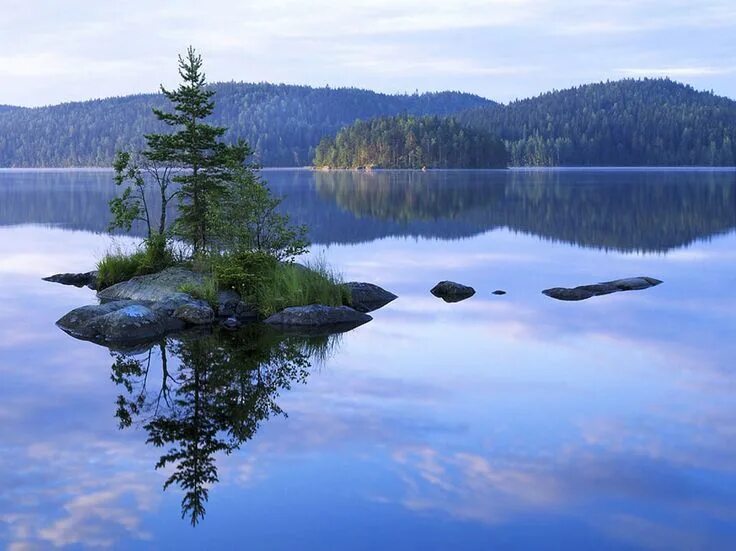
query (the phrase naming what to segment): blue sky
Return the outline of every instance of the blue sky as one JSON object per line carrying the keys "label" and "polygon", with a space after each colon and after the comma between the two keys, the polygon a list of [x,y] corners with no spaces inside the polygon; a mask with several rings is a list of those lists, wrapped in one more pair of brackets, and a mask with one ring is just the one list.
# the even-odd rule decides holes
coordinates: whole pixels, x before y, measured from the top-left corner
{"label": "blue sky", "polygon": [[172,85],[176,83],[175,56],[191,43],[203,53],[209,80],[265,81],[337,86],[356,86],[388,92],[451,90],[469,91],[503,102],[585,82],[627,77],[665,76],[736,98],[736,0],[668,1],[646,0],[355,0],[329,1],[262,0],[258,2],[227,0],[157,2],[134,0],[113,3],[90,0],[2,0],[3,17],[0,23],[0,104],[35,105],[156,90],[159,83]]}

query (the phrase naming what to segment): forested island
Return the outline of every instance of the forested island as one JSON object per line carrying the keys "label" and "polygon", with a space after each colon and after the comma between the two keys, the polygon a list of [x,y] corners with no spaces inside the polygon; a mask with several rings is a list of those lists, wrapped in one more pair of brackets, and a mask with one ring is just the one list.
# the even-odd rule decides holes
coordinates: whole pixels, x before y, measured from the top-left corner
{"label": "forested island", "polygon": [[439,168],[505,168],[507,164],[507,155],[504,143],[486,131],[464,127],[453,118],[403,115],[394,117],[386,117],[358,122],[338,132],[335,138],[326,138],[321,141],[316,151],[314,163],[317,167],[342,168],[380,167],[402,169]]}
{"label": "forested island", "polygon": [[[346,139],[378,140],[377,132],[404,136],[389,143],[394,151],[381,153],[382,158],[397,162],[375,162],[387,168],[429,166],[435,163],[418,163],[415,143],[417,129],[406,126],[419,125],[424,142],[421,155],[425,155],[430,143],[445,143],[450,133],[463,168],[497,165],[498,148],[492,147],[490,159],[473,159],[476,140],[489,140],[473,132],[488,133],[504,141],[511,166],[730,166],[736,164],[736,101],[666,79],[630,79],[586,85],[548,93],[504,105],[474,95],[457,92],[391,95],[356,89],[265,84],[216,83],[208,87],[220,98],[208,122],[228,128],[222,139],[232,145],[242,138],[252,145],[255,161],[264,166],[306,166],[315,163],[345,166],[369,164],[352,159],[352,153],[337,163],[329,156],[332,142],[336,152],[354,148]],[[53,167],[110,166],[116,150],[144,148],[143,135],[163,131],[162,123],[148,116],[151,108],[164,108],[167,100],[160,94],[146,94],[33,108],[0,106],[0,167]],[[436,166],[459,166],[447,159]],[[451,117],[444,121],[422,117]],[[430,153],[429,161],[442,161]],[[380,119],[363,125],[355,122]],[[316,147],[326,140],[318,155]]]}

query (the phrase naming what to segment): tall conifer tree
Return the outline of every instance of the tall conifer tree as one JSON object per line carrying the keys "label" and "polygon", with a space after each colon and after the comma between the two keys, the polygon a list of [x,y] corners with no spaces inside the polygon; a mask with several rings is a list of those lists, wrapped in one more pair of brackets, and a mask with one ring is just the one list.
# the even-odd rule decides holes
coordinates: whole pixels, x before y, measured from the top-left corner
{"label": "tall conifer tree", "polygon": [[212,114],[214,107],[212,99],[214,91],[207,88],[201,56],[190,46],[185,56],[179,56],[179,71],[182,81],[176,90],[170,91],[161,86],[162,93],[173,103],[174,112],[169,113],[154,108],[156,118],[177,129],[173,134],[150,134],[146,136],[151,159],[172,163],[186,170],[173,179],[180,184],[180,214],[175,226],[176,234],[192,245],[195,256],[205,250],[211,237],[210,212],[221,196],[227,183],[232,179],[233,168],[242,165],[252,152],[245,142],[229,145],[219,141],[227,129],[206,123],[207,117]]}

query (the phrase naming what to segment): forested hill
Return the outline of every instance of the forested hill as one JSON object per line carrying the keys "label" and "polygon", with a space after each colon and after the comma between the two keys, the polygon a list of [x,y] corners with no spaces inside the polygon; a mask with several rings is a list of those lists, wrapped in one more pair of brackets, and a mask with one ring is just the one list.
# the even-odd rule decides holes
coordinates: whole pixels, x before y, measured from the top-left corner
{"label": "forested hill", "polygon": [[[418,115],[445,115],[493,103],[478,96],[456,92],[390,95],[352,88],[314,88],[306,86],[234,83],[214,83],[216,108],[211,122],[229,127],[227,139],[245,138],[255,149],[258,161],[267,166],[300,166],[312,164],[315,149],[320,140],[357,120],[403,113]],[[130,146],[143,147],[142,135],[162,129],[151,112],[151,107],[170,108],[161,94],[147,94],[71,103],[39,108],[18,108],[0,107],[0,167],[39,167],[110,166],[115,150]]]}
{"label": "forested hill", "polygon": [[400,115],[393,117],[385,117],[364,121],[359,121],[339,132],[335,138],[325,138],[318,146],[314,162],[315,166],[345,168],[374,167],[400,169],[437,168],[505,168],[507,164],[507,155],[504,143],[486,131],[465,127],[450,117]]}
{"label": "forested hill", "polygon": [[736,102],[666,79],[625,80],[586,85],[565,90],[549,92],[533,98],[513,102],[505,106],[495,105],[472,109],[458,116],[465,124],[494,132],[506,141],[512,165],[545,166],[654,166],[669,165],[676,166],[699,165],[731,166],[736,164]]}

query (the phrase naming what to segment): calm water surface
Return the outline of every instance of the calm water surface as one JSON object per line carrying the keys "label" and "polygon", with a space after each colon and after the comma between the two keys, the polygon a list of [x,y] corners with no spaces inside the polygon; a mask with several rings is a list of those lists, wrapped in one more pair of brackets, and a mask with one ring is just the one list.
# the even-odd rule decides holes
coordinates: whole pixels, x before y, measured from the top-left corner
{"label": "calm water surface", "polygon": [[[45,283],[39,278],[56,272],[89,270],[114,241],[104,233],[112,187],[108,172],[0,171],[0,547],[13,549],[106,547],[116,549],[492,549],[500,548],[691,549],[736,548],[736,175],[733,171],[563,170],[558,171],[315,173],[304,171],[263,172],[296,220],[310,225],[314,254],[321,254],[348,279],[376,282],[401,297],[375,314],[373,322],[335,338],[285,339],[254,328],[238,336],[190,335],[124,354],[68,337],[53,325],[67,310],[96,300],[92,291]],[[657,277],[665,283],[653,289],[565,304],[543,296],[540,290],[639,275]],[[445,304],[427,291],[442,278],[474,285],[478,293],[465,303]],[[116,237],[116,244],[129,246],[134,237]]]}

